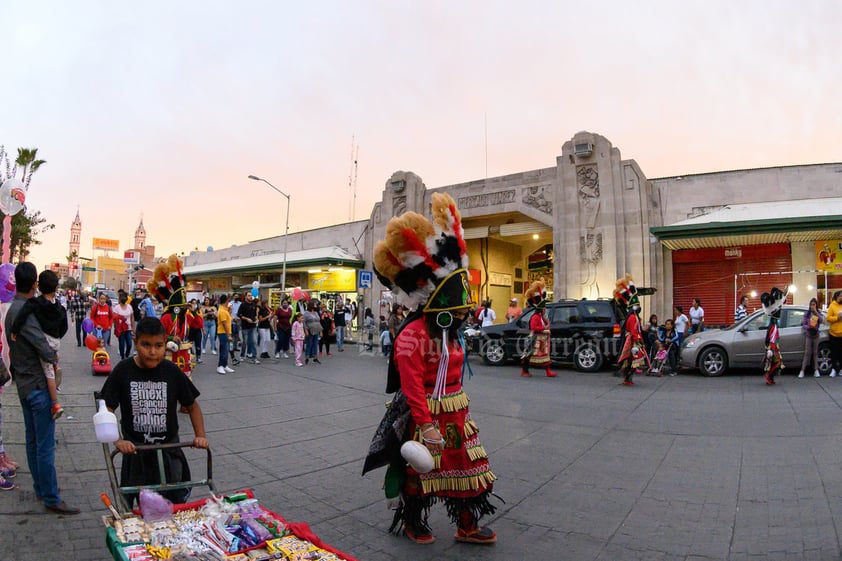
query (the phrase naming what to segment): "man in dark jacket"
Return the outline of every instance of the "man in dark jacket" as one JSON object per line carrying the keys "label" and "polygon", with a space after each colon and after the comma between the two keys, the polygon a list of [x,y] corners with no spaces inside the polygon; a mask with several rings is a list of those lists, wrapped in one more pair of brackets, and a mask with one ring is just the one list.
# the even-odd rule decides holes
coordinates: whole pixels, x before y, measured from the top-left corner
{"label": "man in dark jacket", "polygon": [[[48,511],[59,514],[78,514],[81,510],[69,506],[60,498],[55,467],[55,423],[51,411],[52,404],[47,387],[47,380],[40,360],[56,363],[57,355],[49,345],[43,332],[34,315],[29,315],[16,337],[8,339],[9,346],[10,370],[15,380],[21,404],[26,436],[27,462],[33,478],[33,486],[36,497],[41,500]],[[20,262],[15,269],[16,293],[5,318],[5,332],[11,333],[14,322],[26,301],[35,295],[37,271],[32,263]]]}

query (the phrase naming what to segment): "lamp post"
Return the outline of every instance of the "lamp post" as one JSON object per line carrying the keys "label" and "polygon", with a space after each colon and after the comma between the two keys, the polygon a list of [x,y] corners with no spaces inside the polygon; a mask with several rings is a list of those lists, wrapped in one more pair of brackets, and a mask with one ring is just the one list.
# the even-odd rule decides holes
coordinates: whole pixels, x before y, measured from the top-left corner
{"label": "lamp post", "polygon": [[281,285],[282,293],[285,293],[286,287],[286,273],[287,251],[287,245],[289,225],[290,196],[279,189],[267,180],[253,175],[249,175],[248,178],[252,180],[264,182],[287,199],[286,217],[284,239],[284,255],[282,268]]}

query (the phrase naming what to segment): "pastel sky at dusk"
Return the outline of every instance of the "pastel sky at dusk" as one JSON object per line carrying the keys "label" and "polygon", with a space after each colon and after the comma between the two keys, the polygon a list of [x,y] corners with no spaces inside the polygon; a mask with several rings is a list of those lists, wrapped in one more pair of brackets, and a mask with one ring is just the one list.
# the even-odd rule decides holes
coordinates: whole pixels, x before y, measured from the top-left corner
{"label": "pastel sky at dusk", "polygon": [[83,223],[82,256],[92,256],[92,237],[115,238],[128,250],[141,215],[157,255],[244,243],[282,233],[286,200],[263,184],[246,179],[249,174],[261,175],[291,195],[291,232],[348,221],[351,209],[351,136],[359,146],[355,219],[366,219],[393,171],[414,170],[430,189],[485,177],[495,176],[554,166],[562,144],[582,129],[604,135],[650,177],[769,166],[842,161],[842,4],[838,1],[479,1],[153,1],[144,2],[3,0],[0,143],[13,153],[17,147],[37,147],[47,163],[33,178],[26,203],[56,226],[29,255],[39,268],[67,257],[70,226],[78,207]]}

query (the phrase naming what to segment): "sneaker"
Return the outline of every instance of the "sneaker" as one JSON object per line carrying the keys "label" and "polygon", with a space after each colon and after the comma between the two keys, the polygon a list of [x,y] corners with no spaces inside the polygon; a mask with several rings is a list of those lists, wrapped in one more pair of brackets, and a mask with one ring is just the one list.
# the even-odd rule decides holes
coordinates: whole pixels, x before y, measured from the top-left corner
{"label": "sneaker", "polygon": [[313,358],[313,362],[320,364],[321,364],[321,363],[318,358]]}
{"label": "sneaker", "polygon": [[198,364],[202,364],[203,362],[204,361],[200,358],[197,358],[197,362]]}
{"label": "sneaker", "polygon": [[214,349],[211,351],[213,355],[217,355],[217,351]]}
{"label": "sneaker", "polygon": [[280,353],[275,353],[274,356],[275,359],[279,359],[280,357]]}
{"label": "sneaker", "polygon": [[305,360],[305,364],[309,364],[309,360],[311,359],[307,358]]}
{"label": "sneaker", "polygon": [[284,359],[288,359],[289,357],[288,353],[284,352],[286,353],[283,353],[283,357]]}
{"label": "sneaker", "polygon": [[216,370],[218,374],[222,374],[223,375],[227,373],[224,367],[220,366],[216,369]]}
{"label": "sneaker", "polygon": [[57,402],[55,403],[54,403],[51,409],[52,419],[56,420],[61,417],[61,416],[64,412],[64,410],[62,406]]}
{"label": "sneaker", "polygon": [[63,500],[62,502],[56,505],[44,505],[47,510],[54,513],[58,514],[71,515],[75,515],[80,513],[80,509],[68,506]]}
{"label": "sneaker", "polygon": [[0,477],[2,477],[6,479],[11,479],[15,477],[16,477],[16,470],[14,469],[6,469],[2,471],[0,471]]}
{"label": "sneaker", "polygon": [[819,378],[821,376],[819,371],[817,369],[814,374],[814,377]]}
{"label": "sneaker", "polygon": [[232,363],[234,366],[238,365],[242,362],[240,360],[234,359],[233,358]]}
{"label": "sneaker", "polygon": [[805,375],[803,371],[802,371],[798,374],[798,378],[804,378]]}
{"label": "sneaker", "polygon": [[270,356],[268,352],[264,352],[260,354],[260,358],[266,359],[271,357]]}
{"label": "sneaker", "polygon": [[296,362],[296,366],[298,367],[302,367],[305,365],[299,362]]}
{"label": "sneaker", "polygon": [[234,369],[227,366],[226,367],[225,365],[224,370],[226,373],[232,373],[236,371]]}
{"label": "sneaker", "polygon": [[469,530],[464,530],[460,528],[457,528],[457,532],[454,538],[457,542],[480,544],[491,544],[496,543],[497,539],[496,533],[488,527],[480,527]]}
{"label": "sneaker", "polygon": [[12,490],[16,488],[16,485],[10,481],[6,480],[4,477],[0,476],[0,490],[7,491]]}
{"label": "sneaker", "polygon": [[332,356],[330,352],[329,353],[328,351],[327,356]]}
{"label": "sneaker", "polygon": [[835,369],[832,369],[830,375],[829,373],[829,377],[836,377],[837,373]]}

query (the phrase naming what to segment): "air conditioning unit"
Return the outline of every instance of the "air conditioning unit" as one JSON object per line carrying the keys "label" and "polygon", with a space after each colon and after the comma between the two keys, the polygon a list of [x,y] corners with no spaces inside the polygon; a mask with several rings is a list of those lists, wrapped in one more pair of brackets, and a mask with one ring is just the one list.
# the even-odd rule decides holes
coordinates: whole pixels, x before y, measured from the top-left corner
{"label": "air conditioning unit", "polygon": [[585,158],[591,156],[593,151],[593,144],[589,143],[580,143],[578,144],[574,144],[574,155],[581,158]]}

